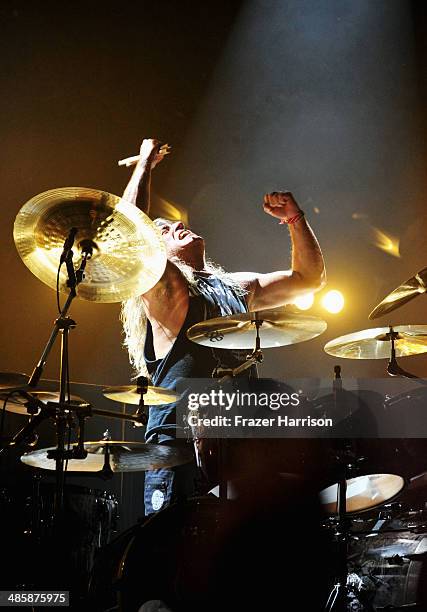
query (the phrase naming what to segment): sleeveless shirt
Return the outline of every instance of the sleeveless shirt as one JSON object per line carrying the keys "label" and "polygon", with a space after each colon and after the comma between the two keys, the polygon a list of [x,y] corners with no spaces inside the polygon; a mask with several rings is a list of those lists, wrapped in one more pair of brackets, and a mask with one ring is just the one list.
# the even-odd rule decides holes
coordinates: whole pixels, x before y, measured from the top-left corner
{"label": "sleeveless shirt", "polygon": [[[147,320],[147,331],[144,349],[144,357],[151,380],[152,385],[174,390],[179,380],[183,378],[210,378],[216,366],[232,368],[244,362],[247,351],[236,351],[212,348],[199,345],[189,340],[186,333],[189,328],[200,321],[218,317],[247,312],[248,310],[246,299],[216,276],[202,272],[194,272],[196,285],[189,288],[190,293],[188,310],[186,318],[168,354],[163,359],[155,360],[151,323]],[[165,434],[173,436],[176,428],[175,414],[176,410],[176,403],[163,406],[150,407],[147,427],[145,437],[148,441],[156,434]]]}

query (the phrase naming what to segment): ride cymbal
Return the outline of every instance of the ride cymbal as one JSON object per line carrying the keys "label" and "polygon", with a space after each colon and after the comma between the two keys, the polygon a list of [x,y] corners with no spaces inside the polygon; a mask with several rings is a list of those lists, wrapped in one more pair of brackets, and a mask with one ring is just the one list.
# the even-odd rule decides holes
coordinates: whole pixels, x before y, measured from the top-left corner
{"label": "ride cymbal", "polygon": [[260,322],[259,333],[262,348],[276,347],[290,345],[311,339],[323,333],[327,327],[326,322],[317,317],[286,312],[282,309],[272,309],[255,312],[251,312],[209,319],[193,325],[187,332],[187,337],[195,343],[213,348],[230,349],[249,349],[254,347],[256,339],[256,322]]}
{"label": "ride cymbal", "polygon": [[[338,357],[352,359],[389,359],[391,354],[391,339],[389,327],[367,329],[339,337],[327,343],[324,348],[325,352],[331,355]],[[427,325],[401,325],[392,328],[395,333],[395,347],[396,357],[401,357],[419,354],[427,352]]]}
{"label": "ride cymbal", "polygon": [[[93,253],[87,264],[84,279],[77,287],[77,296],[88,301],[105,302],[119,302],[147,291],[153,287],[161,277],[166,265],[166,249],[158,228],[141,210],[117,196],[98,190],[80,187],[66,187],[43,192],[30,199],[19,211],[14,224],[14,239],[19,254],[25,264],[38,278],[52,289],[56,289],[56,276],[64,243],[73,227],[77,230],[73,248],[75,269],[79,268],[82,257],[82,250],[88,246],[92,248]],[[68,292],[64,265],[59,284],[61,291]]]}
{"label": "ride cymbal", "polygon": [[[140,393],[138,393],[136,386],[116,386],[103,389],[103,395],[109,399],[118,402],[127,404],[138,405],[140,401]],[[144,403],[149,406],[168,404],[176,402],[181,397],[174,392],[160,387],[148,386],[147,391],[144,395]]]}
{"label": "ride cymbal", "polygon": [[[142,471],[173,467],[191,461],[193,453],[190,445],[183,445],[178,446],[138,442],[100,440],[96,441],[85,442],[84,447],[88,454],[85,459],[70,459],[67,463],[67,471],[78,472],[97,472],[102,470],[107,463],[113,472],[125,472]],[[21,456],[21,461],[29,466],[49,470],[55,470],[55,460],[48,458],[48,451],[55,449],[51,448],[41,449],[27,453]],[[72,447],[77,446],[73,443]]]}
{"label": "ride cymbal", "polygon": [[383,299],[372,311],[369,315],[369,319],[375,319],[396,309],[413,299],[417,296],[427,291],[427,268],[424,268],[415,275],[394,290]]}

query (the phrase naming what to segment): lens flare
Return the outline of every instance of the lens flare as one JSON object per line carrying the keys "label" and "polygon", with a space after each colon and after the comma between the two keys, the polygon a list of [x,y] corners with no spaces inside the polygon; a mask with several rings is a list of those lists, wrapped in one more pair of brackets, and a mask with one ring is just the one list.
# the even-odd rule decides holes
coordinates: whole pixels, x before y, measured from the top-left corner
{"label": "lens flare", "polygon": [[343,296],[341,292],[337,290],[330,290],[323,296],[322,300],[322,304],[325,309],[329,312],[333,314],[337,314],[343,309],[345,301]]}
{"label": "lens flare", "polygon": [[372,226],[371,230],[371,234],[373,243],[376,247],[390,255],[395,257],[400,258],[399,243],[399,238],[386,233],[380,229]]}

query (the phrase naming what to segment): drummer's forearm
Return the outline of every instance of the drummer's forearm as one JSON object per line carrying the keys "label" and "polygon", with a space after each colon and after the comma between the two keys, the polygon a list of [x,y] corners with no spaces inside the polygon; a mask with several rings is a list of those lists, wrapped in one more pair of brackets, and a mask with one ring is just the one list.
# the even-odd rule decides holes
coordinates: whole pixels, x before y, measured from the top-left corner
{"label": "drummer's forearm", "polygon": [[130,180],[123,193],[123,199],[135,205],[148,215],[150,210],[150,198],[151,176],[151,159],[147,159],[143,160],[139,160],[136,165]]}
{"label": "drummer's forearm", "polygon": [[326,282],[326,276],[324,260],[320,246],[314,233],[304,217],[296,223],[289,226],[292,244],[292,271],[298,274],[309,282],[314,283],[316,289],[320,289]]}

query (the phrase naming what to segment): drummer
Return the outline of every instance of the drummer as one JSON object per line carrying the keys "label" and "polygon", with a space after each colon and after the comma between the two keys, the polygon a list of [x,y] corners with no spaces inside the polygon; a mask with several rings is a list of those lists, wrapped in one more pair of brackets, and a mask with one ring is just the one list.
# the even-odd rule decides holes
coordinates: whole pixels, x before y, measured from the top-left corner
{"label": "drummer", "polygon": [[[265,212],[279,220],[289,231],[292,245],[291,268],[263,274],[251,273],[229,273],[206,259],[204,239],[179,221],[156,219],[166,246],[168,259],[164,274],[156,286],[143,295],[128,300],[122,304],[122,319],[127,347],[131,363],[138,375],[149,376],[151,385],[174,389],[179,378],[208,378],[217,366],[233,368],[243,359],[232,351],[210,349],[189,341],[185,333],[192,325],[202,320],[244,312],[279,307],[291,302],[300,294],[319,290],[325,282],[325,268],[320,246],[294,196],[288,191],[274,191],[264,195],[262,206]],[[192,463],[169,470],[164,469],[146,472],[144,501],[146,515],[160,510],[178,498],[192,496],[195,492],[196,471]],[[141,143],[139,158],[122,197],[137,206],[148,215],[150,211],[150,185],[152,169],[161,162],[168,149],[157,140],[145,139]],[[145,439],[150,442],[161,443],[173,439],[176,432],[174,404],[163,408],[150,409]]]}

